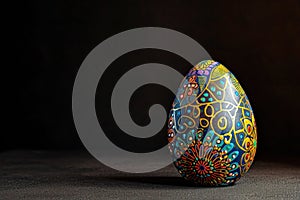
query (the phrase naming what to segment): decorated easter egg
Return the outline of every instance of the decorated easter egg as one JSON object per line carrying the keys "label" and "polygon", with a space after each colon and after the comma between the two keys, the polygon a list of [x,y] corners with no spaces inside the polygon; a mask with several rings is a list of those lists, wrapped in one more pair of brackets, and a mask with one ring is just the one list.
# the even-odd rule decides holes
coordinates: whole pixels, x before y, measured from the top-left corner
{"label": "decorated easter egg", "polygon": [[216,186],[229,185],[233,184],[248,171],[254,159],[257,146],[257,130],[254,115],[249,100],[240,84],[233,74],[228,69],[218,62],[211,60],[206,60],[201,62],[191,69],[180,85],[169,115],[168,128],[168,133],[169,149],[171,153],[174,164],[180,174],[187,180],[199,185],[208,186]]}

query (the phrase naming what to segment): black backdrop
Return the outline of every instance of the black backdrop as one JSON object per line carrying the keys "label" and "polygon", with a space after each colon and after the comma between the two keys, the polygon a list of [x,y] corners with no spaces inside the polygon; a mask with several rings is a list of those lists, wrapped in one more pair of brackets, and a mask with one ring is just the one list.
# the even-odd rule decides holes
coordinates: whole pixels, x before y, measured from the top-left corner
{"label": "black backdrop", "polygon": [[[103,1],[73,1],[20,1],[14,9],[17,18],[12,26],[14,40],[17,44],[17,53],[13,63],[18,72],[17,77],[16,97],[17,117],[13,117],[14,123],[11,131],[2,134],[2,149],[79,149],[83,148],[74,126],[71,107],[73,83],[78,69],[87,54],[100,42],[113,35],[128,29],[147,26],[155,26],[169,28],[179,31],[191,37],[200,43],[210,54],[213,58],[228,67],[236,76],[241,83],[247,94],[254,110],[258,126],[258,141],[259,155],[272,154],[300,154],[299,114],[300,110],[299,98],[300,86],[299,82],[300,22],[300,4],[299,0],[273,1],[175,1],[121,1],[117,2]],[[136,122],[143,125],[149,121],[146,108],[151,104],[160,101],[168,108],[173,97],[166,89],[156,86],[143,88],[144,94],[155,91],[160,98],[152,100],[149,96],[136,94],[131,107]],[[144,50],[119,61],[125,66],[129,66],[147,62],[153,59],[171,66],[181,67],[183,73],[187,72],[190,66],[175,56],[160,51]],[[106,76],[105,81],[117,81],[118,76]],[[145,106],[140,103],[145,101]],[[110,127],[113,133],[114,128]]]}

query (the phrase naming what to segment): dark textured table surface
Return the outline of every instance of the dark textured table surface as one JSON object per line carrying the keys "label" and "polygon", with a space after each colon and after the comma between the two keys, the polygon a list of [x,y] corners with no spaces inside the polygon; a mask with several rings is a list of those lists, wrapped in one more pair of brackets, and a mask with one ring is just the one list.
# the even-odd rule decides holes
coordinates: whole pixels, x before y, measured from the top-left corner
{"label": "dark textured table surface", "polygon": [[158,171],[146,174],[131,174],[123,173],[107,168],[93,158],[89,154],[82,152],[66,152],[24,151],[9,151],[0,153],[0,199],[295,199],[300,200],[300,168],[298,158],[289,159],[281,163],[263,161],[257,160],[248,174],[233,186],[226,187],[208,188],[194,187],[189,185],[180,177],[175,169],[172,165]]}

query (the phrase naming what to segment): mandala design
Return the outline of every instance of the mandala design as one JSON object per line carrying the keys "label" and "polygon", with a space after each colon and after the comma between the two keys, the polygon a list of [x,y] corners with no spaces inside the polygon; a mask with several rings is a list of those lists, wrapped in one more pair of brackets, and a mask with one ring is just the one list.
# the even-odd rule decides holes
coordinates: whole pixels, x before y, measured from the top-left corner
{"label": "mandala design", "polygon": [[201,62],[191,69],[179,88],[170,113],[168,124],[168,132],[169,148],[173,158],[174,163],[180,174],[186,179],[192,181],[197,184],[210,186],[229,185],[235,182],[248,171],[254,159],[257,145],[257,137],[256,126],[253,112],[246,94],[237,80],[229,70],[219,63],[211,60]]}

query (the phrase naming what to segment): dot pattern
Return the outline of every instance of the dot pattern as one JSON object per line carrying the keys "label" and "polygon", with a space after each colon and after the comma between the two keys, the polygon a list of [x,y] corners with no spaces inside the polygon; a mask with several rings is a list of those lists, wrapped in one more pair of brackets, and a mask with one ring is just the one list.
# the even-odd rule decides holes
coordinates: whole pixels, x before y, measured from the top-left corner
{"label": "dot pattern", "polygon": [[212,186],[229,185],[234,183],[249,170],[255,156],[257,145],[257,131],[253,112],[246,94],[237,80],[231,72],[221,64],[212,60],[207,60],[201,62],[191,69],[181,84],[171,109],[168,124],[168,133],[169,147],[175,166],[179,172],[185,179],[204,186]]}

